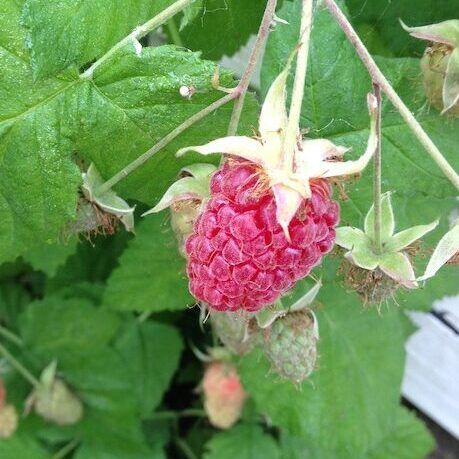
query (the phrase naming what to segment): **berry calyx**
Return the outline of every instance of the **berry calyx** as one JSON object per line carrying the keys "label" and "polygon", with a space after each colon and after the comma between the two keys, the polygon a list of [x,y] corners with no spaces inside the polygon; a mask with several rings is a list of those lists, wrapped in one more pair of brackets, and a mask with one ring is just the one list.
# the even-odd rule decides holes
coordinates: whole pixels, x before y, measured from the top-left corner
{"label": "berry calyx", "polygon": [[244,402],[247,396],[243,388],[235,366],[228,362],[220,362],[216,361],[209,364],[206,368],[202,384],[204,399],[204,408],[211,424],[216,427],[222,429],[228,429],[234,425],[239,419],[241,415]]}
{"label": "berry calyx", "polygon": [[408,250],[414,243],[426,234],[436,228],[438,221],[431,222],[430,224],[414,226],[399,232],[395,234],[395,219],[391,199],[391,193],[384,193],[381,198],[381,210],[380,247],[376,246],[374,230],[375,211],[373,205],[366,216],[364,224],[364,231],[358,228],[350,227],[340,227],[336,229],[337,236],[336,241],[337,245],[347,250],[344,256],[346,261],[341,268],[345,275],[345,280],[362,298],[365,304],[379,304],[391,297],[400,286],[415,290],[418,285]]}
{"label": "berry calyx", "polygon": [[428,41],[432,44],[426,48],[421,64],[424,85],[427,97],[433,106],[444,113],[455,116],[459,116],[459,19],[453,19],[434,24],[417,27],[408,27],[402,22],[402,27],[414,37]]}

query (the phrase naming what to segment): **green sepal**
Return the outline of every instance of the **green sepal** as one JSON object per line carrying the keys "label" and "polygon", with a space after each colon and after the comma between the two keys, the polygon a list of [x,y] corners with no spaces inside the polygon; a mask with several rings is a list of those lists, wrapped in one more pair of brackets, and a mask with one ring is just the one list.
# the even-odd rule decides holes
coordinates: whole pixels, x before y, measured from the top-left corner
{"label": "green sepal", "polygon": [[[389,239],[393,235],[395,227],[395,220],[391,200],[391,192],[385,192],[381,197],[381,243],[383,243]],[[374,241],[374,206],[373,204],[366,216],[364,224],[364,230],[366,234],[370,240]]]}
{"label": "green sepal", "polygon": [[459,103],[459,47],[456,47],[449,56],[444,82],[442,95],[444,108],[441,114],[445,113]]}
{"label": "green sepal", "polygon": [[426,225],[420,225],[412,227],[397,233],[388,240],[383,249],[384,252],[397,252],[405,248],[415,241],[419,239],[429,232],[436,228],[439,222],[438,220]]}
{"label": "green sepal", "polygon": [[434,276],[440,268],[458,252],[459,252],[459,218],[450,230],[441,238],[434,251],[427,265],[425,272],[418,280],[425,280]]}
{"label": "green sepal", "polygon": [[177,202],[191,199],[195,199],[201,201],[209,197],[210,193],[209,186],[211,177],[217,168],[213,165],[205,163],[201,164],[193,164],[181,169],[180,175],[188,174],[188,176],[183,177],[173,183],[168,189],[156,206],[141,215],[146,216],[150,214],[159,212],[163,210]]}
{"label": "green sepal", "polygon": [[281,300],[276,301],[274,304],[264,308],[255,314],[258,326],[262,329],[266,329],[272,325],[274,321],[290,312],[297,312],[305,309],[309,307],[315,299],[322,285],[323,284],[319,281],[307,292],[302,297],[289,307],[284,306]]}
{"label": "green sepal", "polygon": [[418,285],[415,278],[415,274],[411,263],[407,255],[403,253],[398,252],[394,253],[384,253],[380,256],[379,267],[385,274],[406,287],[412,289],[417,287]]}
{"label": "green sepal", "polygon": [[402,27],[414,37],[432,42],[441,43],[454,47],[459,46],[459,19],[453,19],[434,24],[416,27],[409,27],[400,20]]}
{"label": "green sepal", "polygon": [[372,242],[368,236],[360,229],[351,227],[341,227],[336,229],[336,244],[348,250],[345,256],[351,263],[364,269],[373,270],[378,266],[379,258],[372,250]]}
{"label": "green sepal", "polygon": [[111,189],[102,193],[98,193],[98,189],[103,185],[104,181],[100,174],[92,162],[86,173],[82,174],[83,181],[82,188],[84,194],[87,200],[95,204],[104,211],[118,217],[125,227],[127,231],[133,232],[134,228],[134,211],[135,207],[131,207]]}

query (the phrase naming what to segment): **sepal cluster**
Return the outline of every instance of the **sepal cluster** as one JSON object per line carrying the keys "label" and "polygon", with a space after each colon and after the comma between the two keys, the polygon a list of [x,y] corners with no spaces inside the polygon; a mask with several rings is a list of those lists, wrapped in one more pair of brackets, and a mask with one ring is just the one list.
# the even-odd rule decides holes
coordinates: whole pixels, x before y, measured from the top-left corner
{"label": "sepal cluster", "polygon": [[378,248],[375,236],[375,211],[373,205],[365,217],[364,230],[350,226],[337,228],[336,244],[347,250],[345,257],[350,263],[363,269],[373,271],[378,269],[398,283],[408,288],[412,289],[418,286],[412,264],[406,252],[407,248],[416,241],[435,228],[438,224],[438,220],[428,224],[415,226],[395,233],[395,220],[391,200],[391,192],[381,195],[381,213],[380,246]]}

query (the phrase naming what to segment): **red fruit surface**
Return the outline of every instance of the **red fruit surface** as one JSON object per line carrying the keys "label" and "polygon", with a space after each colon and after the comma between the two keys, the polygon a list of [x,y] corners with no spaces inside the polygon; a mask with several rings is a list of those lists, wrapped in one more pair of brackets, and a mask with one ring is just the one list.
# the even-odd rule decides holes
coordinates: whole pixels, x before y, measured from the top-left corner
{"label": "red fruit surface", "polygon": [[312,198],[303,201],[297,213],[289,225],[290,243],[276,219],[276,205],[272,191],[266,184],[266,178],[258,166],[252,163],[229,158],[213,176],[211,182],[211,198],[206,208],[195,223],[193,232],[186,241],[186,251],[188,258],[187,270],[190,291],[197,299],[206,303],[212,308],[221,311],[244,309],[248,311],[256,311],[274,302],[300,279],[308,275],[313,267],[320,263],[324,254],[332,249],[335,238],[335,227],[339,220],[339,205],[331,199],[331,188],[326,180],[319,179],[311,182]]}

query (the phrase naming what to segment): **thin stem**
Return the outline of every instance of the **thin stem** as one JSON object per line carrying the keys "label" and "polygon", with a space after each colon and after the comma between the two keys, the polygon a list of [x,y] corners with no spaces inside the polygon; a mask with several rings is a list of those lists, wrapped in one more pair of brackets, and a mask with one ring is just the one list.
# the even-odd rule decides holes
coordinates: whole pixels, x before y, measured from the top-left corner
{"label": "thin stem", "polygon": [[137,317],[138,322],[140,322],[141,323],[146,321],[153,313],[152,311],[145,311]]}
{"label": "thin stem", "polygon": [[153,30],[167,22],[171,18],[192,3],[195,0],[178,0],[160,13],[145,23],[138,27],[131,33],[113,46],[109,51],[91,65],[85,72],[80,75],[80,78],[85,79],[91,79],[95,70],[112,56],[120,49],[129,43],[137,44],[139,40]]}
{"label": "thin stem", "polygon": [[239,122],[244,104],[246,92],[247,92],[256,64],[269,34],[270,26],[272,22],[277,4],[277,0],[268,0],[264,14],[261,22],[256,40],[253,48],[246,68],[236,89],[238,97],[234,105],[228,129],[228,135],[231,136],[237,133]]}
{"label": "thin stem", "polygon": [[142,165],[156,153],[166,146],[180,134],[198,121],[235,98],[234,93],[230,93],[219,99],[199,112],[189,118],[164,137],[150,149],[128,165],[99,187],[96,193],[101,194],[107,191],[115,185],[129,174]]}
{"label": "thin stem", "polygon": [[188,444],[182,439],[178,437],[174,440],[177,446],[181,451],[187,459],[198,459],[197,457]]}
{"label": "thin stem", "polygon": [[16,359],[1,343],[0,346],[0,352],[3,356],[10,364],[14,368],[32,385],[36,388],[40,386],[40,382]]}
{"label": "thin stem", "polygon": [[381,242],[381,228],[382,224],[381,207],[381,175],[382,177],[381,169],[382,165],[381,132],[381,88],[377,83],[373,83],[374,94],[377,101],[376,129],[377,141],[377,146],[374,155],[373,194],[374,192],[374,248],[377,254],[381,253],[382,249]]}
{"label": "thin stem", "polygon": [[23,342],[20,337],[19,337],[5,327],[1,325],[0,326],[0,335],[4,337],[16,345],[20,347],[24,346],[23,345]]}
{"label": "thin stem", "polygon": [[165,419],[174,419],[188,417],[206,417],[206,413],[202,410],[198,409],[188,409],[181,411],[167,411],[155,412],[146,419],[152,420]]}
{"label": "thin stem", "polygon": [[71,441],[58,451],[52,456],[52,459],[64,459],[67,455],[69,453],[73,450],[79,445],[80,441],[76,439],[75,439]]}
{"label": "thin stem", "polygon": [[174,19],[172,16],[167,22],[167,26],[172,40],[174,44],[180,47],[184,46],[183,42],[180,36],[180,34]]}
{"label": "thin stem", "polygon": [[419,141],[437,164],[446,176],[457,189],[459,189],[459,176],[451,166],[405,104],[391,85],[379,68],[363,43],[344,14],[334,0],[324,0],[324,2],[356,50],[360,58],[370,74],[373,81],[378,84],[401,115]]}
{"label": "thin stem", "polygon": [[295,77],[292,92],[292,96],[287,127],[286,130],[284,144],[284,152],[285,156],[284,163],[286,170],[293,170],[294,157],[297,140],[306,76],[309,50],[310,35],[312,23],[313,0],[303,0],[302,13],[300,31],[300,38],[298,48]]}

